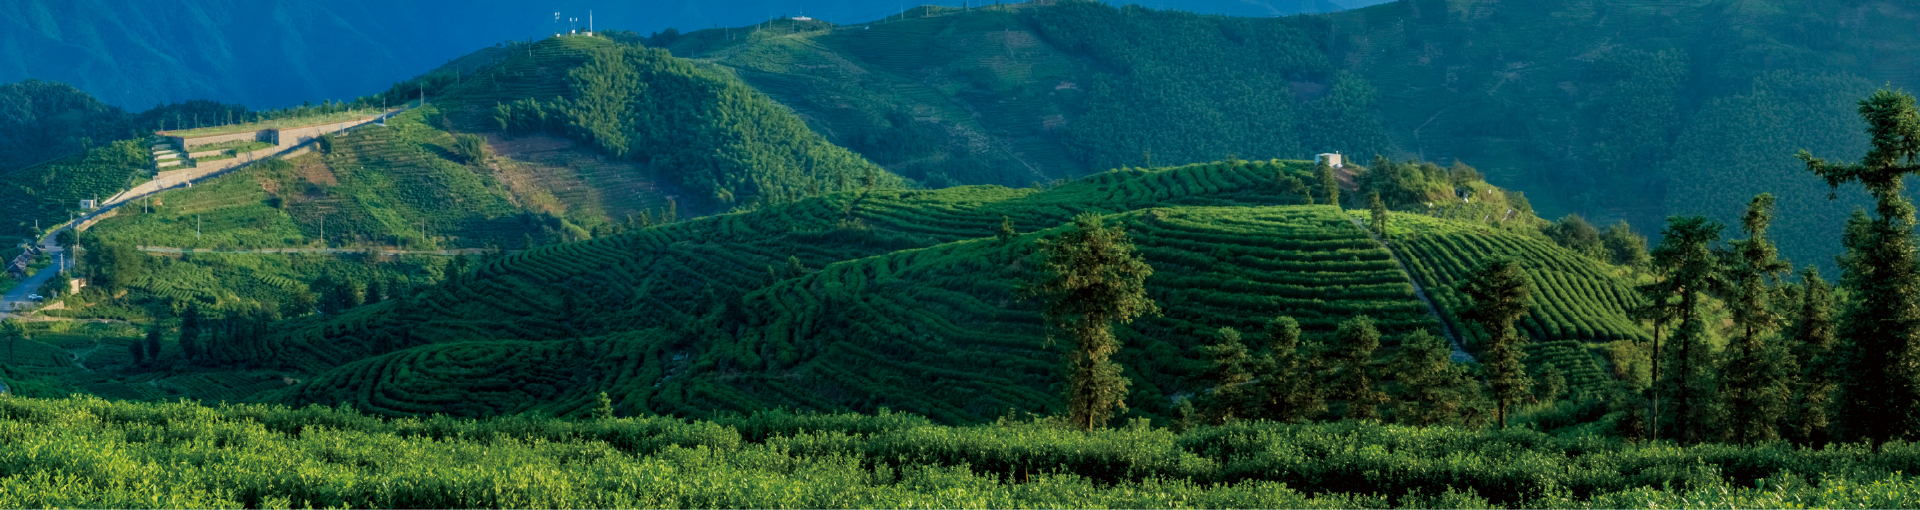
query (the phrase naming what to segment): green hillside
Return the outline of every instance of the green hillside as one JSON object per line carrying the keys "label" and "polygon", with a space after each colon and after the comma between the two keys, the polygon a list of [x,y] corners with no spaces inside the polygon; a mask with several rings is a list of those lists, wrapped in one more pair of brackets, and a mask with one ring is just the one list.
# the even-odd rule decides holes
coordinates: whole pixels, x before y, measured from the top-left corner
{"label": "green hillside", "polygon": [[937,185],[987,183],[1019,186],[1129,165],[1179,165],[1228,157],[1302,159],[1313,153],[1343,151],[1364,156],[1386,151],[1368,86],[1340,75],[1318,45],[1313,22],[1304,18],[1250,19],[1114,8],[1091,2],[1060,2],[1055,5],[1000,4],[968,10],[926,6],[869,25],[840,27],[814,22],[780,22],[762,28],[709,30],[651,38],[647,43],[736,70],[740,77],[802,115],[816,131],[903,175]]}
{"label": "green hillside", "polygon": [[700,209],[723,210],[734,207],[790,201],[817,194],[854,188],[867,179],[889,188],[905,184],[898,177],[809,131],[799,118],[730,75],[654,50],[601,37],[553,37],[510,52],[508,57],[464,78],[435,101],[449,110],[450,125],[466,131],[502,131],[508,137],[549,134],[576,139],[611,158],[645,163],[654,178],[686,193],[681,199]]}
{"label": "green hillside", "polygon": [[1858,153],[1867,147],[1852,104],[1882,84],[1910,88],[1920,85],[1920,68],[1909,55],[1920,50],[1920,35],[1909,29],[1920,15],[1912,3],[1892,1],[1807,0],[1540,2],[1519,4],[1425,0],[1386,4],[1331,16],[1331,55],[1384,91],[1379,108],[1399,150],[1438,160],[1462,158],[1487,171],[1495,183],[1527,191],[1544,213],[1578,212],[1600,220],[1626,219],[1651,232],[1670,214],[1706,213],[1736,223],[1744,199],[1765,191],[1783,198],[1774,231],[1787,258],[1827,265],[1848,212],[1865,204],[1864,195],[1843,194],[1841,202],[1825,202],[1826,187],[1807,175],[1792,153],[1804,148],[1820,153]]}
{"label": "green hillside", "polygon": [[1408,0],[1326,15],[1238,19],[1070,0],[964,9],[925,7],[870,24],[845,26],[798,22],[655,36],[647,43],[725,67],[802,116],[817,132],[899,173],[932,184],[994,183],[1015,186],[1129,165],[1174,165],[1227,158],[1297,158],[1337,150],[1362,163],[1376,155],[1472,163],[1498,185],[1527,193],[1545,218],[1577,213],[1604,224],[1623,219],[1650,233],[1670,214],[1704,213],[1731,222],[1745,198],[1767,190],[1784,198],[1776,231],[1786,257],[1827,266],[1840,223],[1865,197],[1848,191],[1833,203],[1790,155],[1803,148],[1819,153],[1859,153],[1867,140],[1856,127],[1852,103],[1878,85],[1920,86],[1920,69],[1909,57],[1920,45],[1910,26],[1920,13],[1903,2],[1832,0],[1662,2],[1647,0],[1500,2]]}
{"label": "green hillside", "polygon": [[[702,416],[779,407],[834,412],[894,409],[953,423],[981,422],[1015,409],[1046,412],[1057,406],[1055,357],[1034,302],[1017,289],[1038,275],[1035,243],[1080,212],[1096,212],[1125,227],[1156,271],[1147,292],[1166,312],[1126,327],[1120,360],[1135,383],[1135,415],[1166,419],[1208,366],[1198,348],[1212,343],[1220,326],[1258,332],[1275,315],[1295,316],[1311,338],[1329,338],[1338,322],[1363,313],[1379,320],[1390,351],[1401,334],[1439,328],[1387,251],[1334,207],[1308,205],[1274,178],[1306,178],[1305,162],[1232,162],[1154,170],[1118,169],[1045,190],[974,186],[932,191],[877,190],[831,194],[776,207],[680,222],[582,242],[541,248],[484,263],[471,273],[404,299],[282,323],[281,332],[234,347],[251,365],[287,369],[303,382],[256,398],[292,404],[345,402],[378,414],[479,416],[536,411],[560,415],[584,414],[604,390],[623,412]],[[1571,376],[1600,373],[1583,343],[1575,357],[1553,361]],[[1620,285],[1606,274],[1578,272],[1558,277],[1580,288]],[[1583,298],[1553,289],[1542,301],[1564,308],[1587,307]],[[1541,254],[1570,263],[1580,256],[1526,237]],[[995,237],[1001,218],[1013,220],[1018,237]],[[1622,338],[1644,337],[1632,324],[1609,323]],[[1471,232],[1479,229],[1435,219],[1432,228]],[[1608,382],[1578,380],[1583,391],[1605,391]]]}

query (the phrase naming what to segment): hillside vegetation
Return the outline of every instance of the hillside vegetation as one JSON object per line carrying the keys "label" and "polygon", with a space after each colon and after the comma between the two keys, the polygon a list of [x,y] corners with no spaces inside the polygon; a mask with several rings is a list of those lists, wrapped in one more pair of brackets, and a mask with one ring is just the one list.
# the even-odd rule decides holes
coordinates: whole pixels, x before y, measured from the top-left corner
{"label": "hillside vegetation", "polygon": [[1782,197],[1778,237],[1786,257],[1831,267],[1832,239],[1850,209],[1866,204],[1864,194],[1844,192],[1832,203],[1814,181],[1798,178],[1794,151],[1853,152],[1864,150],[1866,139],[1853,125],[1853,101],[1883,82],[1910,88],[1920,83],[1920,70],[1910,57],[1920,42],[1907,27],[1920,20],[1920,12],[1904,2],[1835,0],[1743,1],[1457,2],[1410,0],[1319,16],[1234,18],[1074,1],[961,9],[926,7],[862,26],[799,22],[655,35],[647,44],[734,69],[747,82],[800,113],[817,132],[903,175],[935,185],[993,183],[1016,186],[1129,165],[1174,165],[1228,158],[1304,158],[1316,153],[1343,152],[1361,163],[1379,155],[1474,164],[1498,185],[1528,193],[1545,218],[1577,213],[1605,224],[1627,219],[1641,231],[1655,232],[1667,215],[1701,213],[1731,222],[1744,198],[1768,190]]}
{"label": "hillside vegetation", "polygon": [[1084,434],[1026,422],[951,428],[901,413],[866,416],[772,413],[697,422],[661,417],[568,420],[520,417],[475,421],[446,418],[383,420],[340,409],[116,402],[76,399],[0,399],[0,436],[12,446],[0,454],[0,465],[22,473],[0,482],[0,505],[15,507],[544,507],[595,508],[806,507],[999,507],[1310,508],[1406,507],[1421,508],[1663,508],[1701,504],[1737,508],[1894,508],[1915,504],[1911,443],[1804,450],[1780,445],[1645,448],[1610,440],[1554,438],[1532,431],[1486,432],[1355,423],[1311,425],[1247,424],[1176,431],[1130,427]]}
{"label": "hillside vegetation", "polygon": [[[1046,190],[975,186],[926,191],[875,189],[832,194],[774,207],[677,223],[507,256],[407,298],[283,324],[281,332],[235,348],[248,363],[312,375],[301,383],[258,398],[295,404],[345,402],[382,414],[483,416],[536,410],[557,415],[583,414],[603,390],[623,412],[703,416],[776,407],[869,413],[884,407],[955,423],[983,422],[1011,409],[1046,411],[1059,405],[1050,387],[1057,376],[1036,303],[1019,290],[1036,275],[1039,242],[1082,211],[1099,213],[1124,226],[1159,273],[1146,283],[1165,315],[1143,319],[1122,333],[1127,347],[1118,357],[1135,383],[1137,416],[1169,420],[1208,364],[1199,351],[1224,325],[1255,332],[1276,315],[1293,315],[1310,337],[1330,337],[1339,322],[1363,313],[1376,319],[1391,348],[1406,333],[1439,328],[1390,254],[1335,207],[1298,205],[1308,198],[1292,187],[1310,174],[1305,162],[1226,162],[1153,170],[1127,169],[1104,173]],[[1595,343],[1645,334],[1611,322],[1615,330],[1552,329],[1553,338]],[[1604,273],[1575,273],[1565,277],[1586,288],[1621,285]],[[1575,356],[1565,369],[1569,373],[1596,373],[1593,360]],[[1579,257],[1553,245],[1526,245],[1565,261]],[[1003,219],[1011,222],[1015,235],[995,234]],[[1608,387],[1597,381],[1582,387],[1598,392]]]}
{"label": "hillside vegetation", "polygon": [[503,131],[508,137],[547,132],[574,138],[612,158],[645,163],[656,179],[688,193],[682,199],[701,209],[724,210],[731,207],[780,202],[862,186],[864,181],[891,188],[905,184],[900,178],[817,136],[791,113],[734,78],[665,53],[598,37],[554,37],[531,45],[453,85],[439,102],[450,106],[449,114],[462,130]]}
{"label": "hillside vegetation", "polygon": [[1388,151],[1373,106],[1375,92],[1362,82],[1341,75],[1319,46],[1312,20],[1231,18],[1129,8],[1122,10],[1091,2],[1061,2],[1056,5],[1004,4],[967,10],[927,6],[865,26],[841,27],[815,22],[782,22],[763,27],[655,35],[647,43],[734,69],[746,81],[802,114],[818,132],[902,174],[934,185],[988,183],[1016,186],[1076,176],[1126,165],[1174,165],[1216,160],[1228,156],[1299,159],[1316,152],[1344,151],[1364,157]]}

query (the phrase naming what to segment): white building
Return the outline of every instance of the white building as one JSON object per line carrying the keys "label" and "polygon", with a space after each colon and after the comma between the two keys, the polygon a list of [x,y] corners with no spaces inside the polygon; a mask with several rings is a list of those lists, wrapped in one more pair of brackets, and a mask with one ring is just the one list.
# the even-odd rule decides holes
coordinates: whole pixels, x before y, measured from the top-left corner
{"label": "white building", "polygon": [[1320,163],[1324,163],[1333,168],[1344,168],[1344,163],[1343,156],[1338,153],[1324,153],[1316,155],[1316,164]]}

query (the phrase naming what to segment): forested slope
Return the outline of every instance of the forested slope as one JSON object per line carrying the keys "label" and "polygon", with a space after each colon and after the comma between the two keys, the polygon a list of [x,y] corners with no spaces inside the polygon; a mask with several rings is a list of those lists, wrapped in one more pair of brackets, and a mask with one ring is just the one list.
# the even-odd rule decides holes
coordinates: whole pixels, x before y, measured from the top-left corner
{"label": "forested slope", "polygon": [[1920,86],[1920,36],[1908,28],[1920,22],[1920,10],[1904,2],[1835,0],[1449,2],[1409,0],[1325,15],[1272,18],[1230,18],[1076,1],[972,9],[922,8],[867,25],[841,26],[784,20],[760,26],[655,35],[647,43],[734,69],[749,83],[799,112],[818,132],[903,175],[928,182],[1022,184],[1132,165],[1184,164],[1236,155],[1258,159],[1340,151],[1363,163],[1376,154],[1444,162],[1462,160],[1484,170],[1497,185],[1526,192],[1547,218],[1575,212],[1605,224],[1623,218],[1652,233],[1669,214],[1706,213],[1731,222],[1744,198],[1768,190],[1783,198],[1777,234],[1786,257],[1826,265],[1834,249],[1825,242],[1864,195],[1844,193],[1832,203],[1790,156],[1799,149],[1845,154],[1865,149],[1865,136],[1853,127],[1853,102],[1879,84]]}
{"label": "forested slope", "polygon": [[647,43],[737,70],[742,78],[798,112],[828,138],[904,175],[935,185],[989,183],[1018,186],[1129,165],[1173,165],[1217,160],[1232,155],[1253,159],[1306,157],[1311,153],[1342,151],[1363,156],[1386,151],[1370,87],[1342,75],[1322,50],[1312,18],[1232,18],[1068,1],[1053,5],[1007,4],[970,9],[921,7],[867,26],[837,27],[825,23],[783,20],[766,26],[655,35]]}
{"label": "forested slope", "polygon": [[906,181],[809,131],[799,118],[731,76],[655,50],[598,37],[553,37],[512,51],[507,58],[463,79],[438,100],[461,131],[502,131],[507,137],[541,134],[563,135],[583,142],[611,158],[645,163],[654,177],[687,192],[683,200],[706,211],[781,202],[867,184],[900,188]]}
{"label": "forested slope", "polygon": [[1575,212],[1606,222],[1627,218],[1643,232],[1655,232],[1668,215],[1704,213],[1734,225],[1747,198],[1767,191],[1782,199],[1773,232],[1784,256],[1801,263],[1830,264],[1846,215],[1867,203],[1864,194],[1842,193],[1839,201],[1827,202],[1827,188],[1791,156],[1798,150],[1850,154],[1865,151],[1867,138],[1857,122],[1855,102],[1882,84],[1911,88],[1919,85],[1920,11],[1913,2],[1833,0],[1445,2],[1440,0],[1414,0],[1330,15],[1330,57],[1381,89],[1380,109],[1398,150],[1432,160],[1463,159],[1486,171],[1494,183],[1527,191],[1544,216]]}

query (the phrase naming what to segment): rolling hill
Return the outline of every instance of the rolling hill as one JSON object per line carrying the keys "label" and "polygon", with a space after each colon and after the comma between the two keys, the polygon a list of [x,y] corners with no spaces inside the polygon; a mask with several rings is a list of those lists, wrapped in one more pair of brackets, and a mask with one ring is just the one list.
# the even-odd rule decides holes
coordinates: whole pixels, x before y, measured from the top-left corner
{"label": "rolling hill", "polygon": [[[1303,177],[1311,167],[1303,162],[1222,162],[1153,170],[1121,169],[1046,189],[969,186],[930,191],[877,189],[836,193],[757,210],[684,221],[581,242],[550,246],[486,262],[472,272],[404,299],[285,322],[280,331],[234,347],[247,365],[286,369],[302,382],[253,398],[292,404],[348,402],[371,412],[403,416],[438,412],[469,416],[538,411],[564,416],[587,411],[598,392],[608,392],[623,412],[699,416],[773,408],[871,412],[886,407],[960,424],[987,420],[1011,410],[1046,411],[1057,405],[1055,358],[1039,320],[1038,304],[1018,290],[1035,276],[1037,243],[1078,213],[1095,212],[1128,229],[1156,273],[1147,286],[1166,314],[1141,320],[1122,334],[1128,347],[1117,357],[1134,380],[1137,416],[1166,418],[1206,365],[1197,351],[1224,325],[1255,332],[1274,315],[1294,315],[1312,338],[1326,337],[1340,320],[1363,313],[1378,318],[1389,343],[1418,328],[1438,332],[1440,323],[1413,295],[1413,282],[1388,251],[1334,207],[1306,205],[1275,176]],[[1533,320],[1536,342],[1573,342],[1576,349],[1548,358],[1568,374],[1602,374],[1586,344],[1646,336],[1625,319],[1612,298],[1587,291],[1624,285],[1606,273],[1543,273],[1540,282],[1550,303]],[[1543,269],[1593,263],[1586,258],[1507,230],[1518,225],[1435,220],[1428,228],[1514,239],[1482,247],[1436,249],[1447,260],[1475,261],[1500,254],[1526,255]],[[1561,326],[1559,309],[1577,309],[1611,330]],[[1003,239],[993,234],[1001,218],[1011,219],[1021,235]],[[1576,379],[1576,388],[1604,391],[1608,381]],[[1440,300],[1450,318],[1458,301]]]}
{"label": "rolling hill", "polygon": [[1776,230],[1785,256],[1831,269],[1831,237],[1865,195],[1845,192],[1834,202],[1791,156],[1798,150],[1846,154],[1865,150],[1853,103],[1879,85],[1920,86],[1920,70],[1910,57],[1920,44],[1910,29],[1920,13],[1902,2],[1834,0],[1452,2],[1408,0],[1324,15],[1271,18],[1233,18],[1074,1],[964,10],[928,6],[861,27],[792,22],[654,36],[648,44],[733,69],[747,82],[800,113],[818,132],[901,174],[936,185],[990,183],[1016,186],[1129,165],[1174,165],[1226,158],[1297,158],[1337,150],[1364,162],[1377,153],[1397,159],[1470,162],[1501,186],[1527,193],[1543,216],[1579,213],[1599,223],[1628,220],[1642,232],[1656,232],[1667,215],[1701,213],[1732,222],[1743,199],[1766,190],[1785,197]]}

